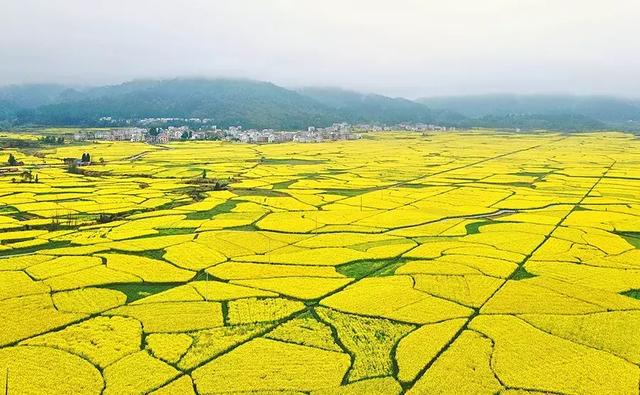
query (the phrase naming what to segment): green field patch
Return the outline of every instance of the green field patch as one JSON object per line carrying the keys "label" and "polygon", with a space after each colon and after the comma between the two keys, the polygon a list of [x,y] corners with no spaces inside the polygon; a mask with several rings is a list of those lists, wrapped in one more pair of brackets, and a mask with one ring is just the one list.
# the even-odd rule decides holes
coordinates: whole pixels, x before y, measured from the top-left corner
{"label": "green field patch", "polygon": [[260,229],[254,224],[249,224],[247,225],[243,225],[230,227],[226,227],[224,228],[225,230],[236,231],[246,231],[244,232],[253,231],[260,231]]}
{"label": "green field patch", "polygon": [[155,284],[147,283],[124,283],[122,284],[112,284],[99,286],[99,288],[104,288],[118,291],[124,293],[127,297],[127,304],[143,298],[159,293],[184,284],[185,283],[153,283]]}
{"label": "green field patch", "polygon": [[633,290],[629,290],[621,292],[620,293],[620,294],[626,296],[636,299],[640,300],[640,289],[631,289]]}
{"label": "green field patch", "polygon": [[70,241],[50,241],[46,244],[39,245],[31,247],[21,248],[17,249],[5,250],[0,251],[0,257],[4,257],[8,256],[29,254],[44,250],[51,249],[59,248],[68,247],[72,246]]}
{"label": "green field patch", "polygon": [[407,183],[400,185],[404,188],[417,189],[421,189],[425,187],[425,185],[424,184],[412,183]]}
{"label": "green field patch", "polygon": [[26,238],[21,238],[9,239],[5,239],[0,241],[0,245],[8,245],[16,243],[29,241],[33,239],[30,237]]}
{"label": "green field patch", "polygon": [[374,261],[358,261],[336,266],[336,271],[341,274],[351,278],[359,279],[365,277],[369,275],[377,270],[379,270],[389,263],[385,261]]}
{"label": "green field patch", "polygon": [[640,248],[640,232],[620,232],[622,233],[617,233],[617,234],[625,239],[628,243],[632,245],[636,248]]}
{"label": "green field patch", "polygon": [[519,266],[516,270],[511,276],[510,279],[513,280],[521,280],[529,278],[536,277],[537,276],[527,271],[523,266]]}
{"label": "green field patch", "polygon": [[469,235],[476,234],[480,232],[480,227],[491,223],[491,221],[485,220],[483,221],[479,221],[471,223],[465,225],[466,234]]}
{"label": "green field patch", "polygon": [[7,205],[0,208],[0,215],[8,216],[19,221],[24,221],[32,219],[36,219],[41,218],[34,214],[19,211],[19,210],[12,206]]}
{"label": "green field patch", "polygon": [[284,181],[272,184],[273,189],[288,189],[290,186],[298,181],[297,179],[293,180]]}
{"label": "green field patch", "polygon": [[341,274],[351,278],[360,279],[369,276],[380,276],[391,275],[398,267],[402,266],[405,262],[404,260],[397,258],[392,259],[370,260],[364,260],[347,263],[342,265],[336,266],[336,271]]}
{"label": "green field patch", "polygon": [[197,228],[164,228],[156,230],[160,233],[153,235],[153,237],[158,236],[176,235],[189,234],[193,234],[195,233]]}
{"label": "green field patch", "polygon": [[207,281],[211,280],[213,276],[212,276],[205,271],[203,270],[199,271],[198,271],[192,281]]}
{"label": "green field patch", "polygon": [[19,213],[19,210],[12,206],[5,205],[0,207],[0,214],[5,215],[10,215],[14,214]]}
{"label": "green field patch", "polygon": [[33,219],[37,219],[41,217],[38,216],[33,214],[20,212],[15,212],[17,213],[11,214],[11,217],[20,221],[24,221]]}
{"label": "green field patch", "polygon": [[237,206],[238,202],[233,200],[228,200],[221,204],[216,206],[209,210],[203,211],[197,211],[186,214],[186,220],[195,220],[210,219],[216,215],[230,212]]}

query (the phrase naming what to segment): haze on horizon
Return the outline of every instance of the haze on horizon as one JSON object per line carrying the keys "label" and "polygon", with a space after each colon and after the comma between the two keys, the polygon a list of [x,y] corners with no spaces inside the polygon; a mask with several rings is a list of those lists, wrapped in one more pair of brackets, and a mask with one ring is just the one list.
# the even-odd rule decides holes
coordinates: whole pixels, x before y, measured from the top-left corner
{"label": "haze on horizon", "polygon": [[539,93],[601,94],[640,97],[640,26],[637,22],[640,6],[638,0],[511,0],[460,0],[456,1],[410,0],[381,1],[371,0],[269,0],[180,0],[4,0],[0,18],[0,85],[49,82],[78,85],[112,84],[138,78],[167,78],[193,76],[250,78],[269,81],[286,87],[329,86],[405,97],[512,92],[522,94]]}

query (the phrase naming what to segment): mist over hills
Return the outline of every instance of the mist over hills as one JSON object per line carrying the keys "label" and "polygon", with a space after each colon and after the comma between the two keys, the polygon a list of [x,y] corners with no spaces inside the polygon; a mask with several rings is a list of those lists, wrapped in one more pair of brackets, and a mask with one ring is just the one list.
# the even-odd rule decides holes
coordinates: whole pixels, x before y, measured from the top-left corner
{"label": "mist over hills", "polygon": [[165,80],[137,80],[117,85],[88,88],[81,88],[52,84],[17,85],[0,88],[0,125],[6,127],[42,125],[47,126],[100,126],[100,117],[111,117],[116,120],[129,120],[166,117],[183,118],[209,118],[219,127],[241,125],[246,128],[300,129],[309,126],[325,126],[337,122],[385,124],[391,125],[403,122],[435,124],[460,127],[490,127],[532,129],[585,130],[613,129],[640,130],[640,101],[604,96],[534,95],[497,95],[441,97],[412,100],[356,92],[335,88],[313,88],[288,89],[266,82],[238,79],[215,79],[189,78]]}
{"label": "mist over hills", "polygon": [[487,123],[495,122],[502,123],[524,118],[532,120],[536,119],[542,123],[547,122],[554,125],[570,122],[585,124],[587,129],[610,128],[620,128],[626,130],[638,130],[640,123],[640,100],[608,96],[546,95],[527,95],[502,94],[494,95],[455,96],[424,98],[415,100],[434,109],[452,111],[477,120]]}
{"label": "mist over hills", "polygon": [[392,98],[375,94],[366,94],[335,88],[323,88],[310,87],[299,89],[299,93],[312,99],[331,109],[341,119],[354,123],[374,123],[395,124],[405,122],[438,123],[453,123],[462,121],[465,117],[447,110],[434,110],[422,104],[403,98]]}

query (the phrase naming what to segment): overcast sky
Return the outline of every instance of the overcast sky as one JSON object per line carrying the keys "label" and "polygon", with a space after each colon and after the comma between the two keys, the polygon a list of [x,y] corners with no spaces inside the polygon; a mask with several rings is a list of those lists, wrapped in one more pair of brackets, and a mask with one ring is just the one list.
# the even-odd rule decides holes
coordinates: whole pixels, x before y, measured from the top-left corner
{"label": "overcast sky", "polygon": [[55,82],[75,84],[111,84],[137,78],[168,78],[181,76],[244,77],[269,81],[288,87],[314,85],[333,86],[405,97],[508,92],[521,93],[543,93],[610,94],[640,97],[640,0],[630,0],[236,0],[0,0],[0,85],[31,82]]}

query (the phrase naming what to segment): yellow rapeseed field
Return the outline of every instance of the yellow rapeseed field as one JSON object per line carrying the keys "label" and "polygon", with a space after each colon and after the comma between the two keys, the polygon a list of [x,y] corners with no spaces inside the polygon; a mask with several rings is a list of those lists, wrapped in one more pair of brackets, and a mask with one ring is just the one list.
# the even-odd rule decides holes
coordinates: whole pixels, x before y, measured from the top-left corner
{"label": "yellow rapeseed field", "polygon": [[[71,144],[34,151],[2,149],[0,156],[12,154],[25,164],[17,168],[0,166],[0,394],[202,394],[225,393],[385,394],[493,394],[497,393],[638,394],[640,381],[640,140],[633,135],[613,132],[564,134],[541,131],[515,134],[490,129],[441,133],[367,133],[362,140],[301,144],[254,145],[225,142],[178,142],[161,145],[121,142]],[[70,173],[62,159],[90,153],[95,162]],[[38,175],[38,183],[20,180],[25,169]]]}

